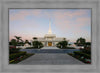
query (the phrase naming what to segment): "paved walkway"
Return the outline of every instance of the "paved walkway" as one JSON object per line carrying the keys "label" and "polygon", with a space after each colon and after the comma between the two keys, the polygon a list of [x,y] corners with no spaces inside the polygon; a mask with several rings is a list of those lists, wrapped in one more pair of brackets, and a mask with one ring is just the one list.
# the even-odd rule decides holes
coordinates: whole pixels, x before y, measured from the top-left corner
{"label": "paved walkway", "polygon": [[76,59],[71,56],[67,55],[69,54],[65,54],[57,53],[59,54],[55,53],[56,54],[50,53],[38,53],[40,54],[36,54],[30,57],[25,60],[18,63],[18,64],[25,65],[69,65],[73,64],[71,65],[76,64],[76,65],[79,64],[83,65],[84,63]]}
{"label": "paved walkway", "polygon": [[44,48],[40,48],[43,49],[60,49],[56,47],[42,47]]}
{"label": "paved walkway", "polygon": [[75,51],[81,51],[78,49],[20,49],[20,51],[26,51],[28,53],[73,53]]}

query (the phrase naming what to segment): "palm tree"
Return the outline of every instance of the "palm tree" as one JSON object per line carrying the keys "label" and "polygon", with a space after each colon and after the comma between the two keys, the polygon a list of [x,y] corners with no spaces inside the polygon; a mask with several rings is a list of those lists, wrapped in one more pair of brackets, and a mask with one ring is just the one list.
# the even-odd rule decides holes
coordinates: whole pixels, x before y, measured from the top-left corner
{"label": "palm tree", "polygon": [[19,43],[22,47],[24,44],[24,42],[21,38]]}
{"label": "palm tree", "polygon": [[21,37],[15,36],[16,40],[17,38],[17,42],[18,44],[20,39],[21,41]]}
{"label": "palm tree", "polygon": [[20,38],[21,42],[25,42],[21,39]]}

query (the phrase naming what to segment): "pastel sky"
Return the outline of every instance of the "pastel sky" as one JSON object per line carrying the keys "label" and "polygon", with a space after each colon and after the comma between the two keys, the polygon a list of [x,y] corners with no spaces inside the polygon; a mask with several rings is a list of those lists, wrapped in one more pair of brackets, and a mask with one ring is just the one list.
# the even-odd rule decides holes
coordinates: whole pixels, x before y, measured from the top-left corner
{"label": "pastel sky", "polygon": [[58,37],[63,37],[67,38],[70,42],[75,42],[78,38],[82,37],[86,39],[86,41],[91,41],[91,9],[9,9],[9,40],[13,39],[15,35],[18,36],[22,37],[23,40],[27,40],[26,39],[30,41],[34,37],[44,37],[44,35],[48,33],[49,25],[49,20],[51,20],[51,25],[52,33],[57,35],[55,36]]}

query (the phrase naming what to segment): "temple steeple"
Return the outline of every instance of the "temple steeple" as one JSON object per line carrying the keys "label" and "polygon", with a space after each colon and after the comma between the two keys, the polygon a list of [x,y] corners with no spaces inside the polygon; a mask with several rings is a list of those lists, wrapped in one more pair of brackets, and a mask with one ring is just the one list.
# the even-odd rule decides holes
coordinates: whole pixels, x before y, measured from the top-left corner
{"label": "temple steeple", "polygon": [[49,27],[48,34],[52,34],[51,25],[51,21],[49,21]]}

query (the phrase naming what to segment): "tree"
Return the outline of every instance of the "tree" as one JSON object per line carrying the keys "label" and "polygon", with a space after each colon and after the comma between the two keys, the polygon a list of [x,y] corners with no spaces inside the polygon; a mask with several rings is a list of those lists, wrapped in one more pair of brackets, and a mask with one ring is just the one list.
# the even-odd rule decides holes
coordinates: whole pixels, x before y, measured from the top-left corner
{"label": "tree", "polygon": [[57,43],[57,47],[62,48],[67,48],[68,42],[69,41],[62,41]]}
{"label": "tree", "polygon": [[25,40],[25,43],[29,43],[29,41],[27,40]]}
{"label": "tree", "polygon": [[21,44],[23,47],[25,43],[24,42],[21,38],[20,40],[22,41],[18,43]]}
{"label": "tree", "polygon": [[64,41],[66,41],[66,38],[63,38]]}
{"label": "tree", "polygon": [[23,46],[24,46],[25,43],[22,41],[17,44],[19,44]]}
{"label": "tree", "polygon": [[33,37],[33,40],[37,40],[37,37]]}
{"label": "tree", "polygon": [[67,44],[70,46],[72,44]]}
{"label": "tree", "polygon": [[26,43],[30,45],[32,44],[27,40],[25,40],[25,44]]}
{"label": "tree", "polygon": [[80,38],[77,39],[76,44],[78,46],[85,46],[86,41],[85,38],[80,37]]}
{"label": "tree", "polygon": [[16,46],[17,44],[17,43],[16,39],[12,39],[10,43],[11,45]]}
{"label": "tree", "polygon": [[17,38],[17,42],[18,44],[20,39],[21,41],[21,37],[15,36],[16,40]]}
{"label": "tree", "polygon": [[37,41],[33,41],[33,47],[36,48],[42,48],[43,46],[43,44],[41,42]]}
{"label": "tree", "polygon": [[86,42],[86,44],[84,45],[91,46],[91,42]]}
{"label": "tree", "polygon": [[91,42],[86,42],[84,48],[87,49],[91,49]]}

